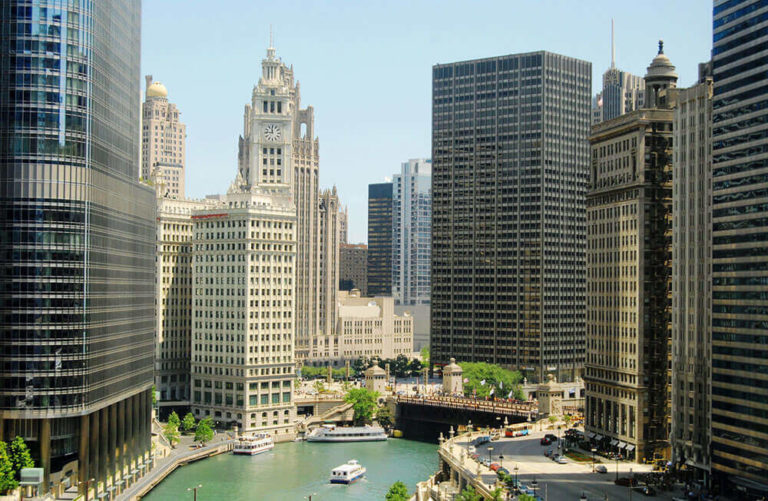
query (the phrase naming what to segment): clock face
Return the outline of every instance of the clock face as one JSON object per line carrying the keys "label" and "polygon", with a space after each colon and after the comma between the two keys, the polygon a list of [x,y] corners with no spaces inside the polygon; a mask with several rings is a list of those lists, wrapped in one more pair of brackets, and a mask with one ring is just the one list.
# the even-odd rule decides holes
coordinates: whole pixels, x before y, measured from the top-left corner
{"label": "clock face", "polygon": [[267,141],[276,141],[280,140],[281,136],[281,130],[279,126],[275,124],[270,124],[265,126],[264,131],[264,136]]}

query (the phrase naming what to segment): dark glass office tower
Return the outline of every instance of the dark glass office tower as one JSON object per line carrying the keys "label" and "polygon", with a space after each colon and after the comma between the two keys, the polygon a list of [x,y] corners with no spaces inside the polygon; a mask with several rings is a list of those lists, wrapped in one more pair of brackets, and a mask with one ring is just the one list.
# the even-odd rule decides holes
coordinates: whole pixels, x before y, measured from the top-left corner
{"label": "dark glass office tower", "polygon": [[393,190],[392,183],[369,184],[368,209],[368,245],[367,268],[367,296],[391,296],[392,286],[392,264]]}
{"label": "dark glass office tower", "polygon": [[119,479],[133,469],[141,473],[149,456],[154,324],[154,191],[138,183],[140,0],[82,1],[2,1],[0,15],[0,284],[0,436],[7,441],[18,435],[28,440],[37,464],[46,469],[45,489],[58,489],[67,476],[72,485],[94,479],[89,486],[100,493],[110,486],[120,487]]}
{"label": "dark glass office tower", "polygon": [[530,381],[541,380],[550,372],[561,380],[571,380],[582,371],[585,353],[585,274],[586,222],[585,203],[589,166],[591,63],[547,52],[536,52],[433,66],[432,208],[431,337],[432,361],[446,364],[451,356],[465,361],[486,361],[521,370]]}
{"label": "dark glass office tower", "polygon": [[713,166],[712,187],[712,448],[712,473],[724,493],[739,492],[738,499],[757,499],[768,494],[768,332],[768,125],[768,3],[763,0],[718,0],[714,2],[713,37],[713,63],[714,85],[712,143]]}

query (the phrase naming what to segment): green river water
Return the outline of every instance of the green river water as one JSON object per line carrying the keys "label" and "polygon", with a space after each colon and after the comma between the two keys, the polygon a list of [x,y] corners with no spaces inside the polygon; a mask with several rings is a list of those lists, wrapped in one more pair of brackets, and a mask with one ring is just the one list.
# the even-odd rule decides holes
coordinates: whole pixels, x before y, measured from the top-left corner
{"label": "green river water", "polygon": [[[413,493],[416,483],[428,479],[438,467],[437,445],[401,439],[391,439],[384,442],[344,443],[319,443],[297,442],[277,444],[273,450],[253,457],[224,454],[210,458],[179,468],[145,497],[145,501],[169,501],[192,500],[193,494],[186,489],[202,483],[197,495],[198,501],[225,500],[283,501],[299,501],[312,495],[312,501],[384,500],[387,490],[397,480],[403,481]],[[367,470],[366,477],[349,486],[329,484],[330,470],[350,459],[357,459]]]}

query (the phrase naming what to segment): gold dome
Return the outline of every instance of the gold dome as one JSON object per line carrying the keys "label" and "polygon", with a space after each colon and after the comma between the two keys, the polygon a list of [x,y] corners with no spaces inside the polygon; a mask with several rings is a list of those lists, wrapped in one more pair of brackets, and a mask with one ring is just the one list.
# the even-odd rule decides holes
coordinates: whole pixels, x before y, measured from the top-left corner
{"label": "gold dome", "polygon": [[165,86],[159,81],[155,81],[147,88],[146,93],[146,97],[167,97],[168,92]]}

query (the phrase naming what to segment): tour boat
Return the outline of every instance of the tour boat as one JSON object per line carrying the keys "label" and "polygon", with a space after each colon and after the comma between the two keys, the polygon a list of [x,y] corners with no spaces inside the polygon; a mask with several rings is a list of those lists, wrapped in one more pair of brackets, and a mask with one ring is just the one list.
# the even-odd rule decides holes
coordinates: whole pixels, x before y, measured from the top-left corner
{"label": "tour boat", "polygon": [[355,460],[350,460],[345,464],[338,466],[331,471],[330,483],[335,484],[350,484],[363,477],[367,470]]}
{"label": "tour boat", "polygon": [[375,441],[383,441],[388,439],[385,430],[380,427],[367,426],[359,427],[345,427],[323,426],[312,431],[305,439],[309,442],[352,442]]}
{"label": "tour boat", "polygon": [[233,454],[244,455],[256,455],[265,452],[274,448],[274,443],[272,437],[268,434],[263,433],[261,434],[247,435],[240,438],[235,444],[233,450]]}

